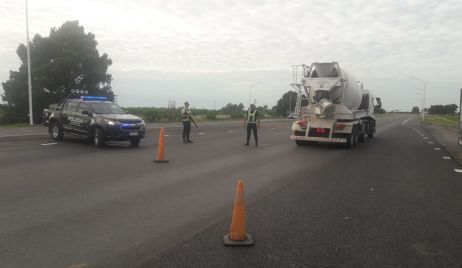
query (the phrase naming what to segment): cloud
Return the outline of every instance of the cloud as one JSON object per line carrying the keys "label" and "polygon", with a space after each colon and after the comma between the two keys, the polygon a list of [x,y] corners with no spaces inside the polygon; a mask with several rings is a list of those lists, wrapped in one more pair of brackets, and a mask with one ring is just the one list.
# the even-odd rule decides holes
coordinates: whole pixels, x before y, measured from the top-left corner
{"label": "cloud", "polygon": [[[86,0],[74,1],[44,0],[38,2],[30,1],[30,26],[31,34],[47,35],[51,27],[57,27],[65,21],[78,19],[87,31],[95,33],[100,51],[108,53],[114,63],[110,70],[115,73],[129,73],[147,71],[178,72],[233,72],[270,70],[290,73],[290,65],[320,61],[336,61],[360,78],[400,78],[406,75],[421,77],[434,81],[462,82],[460,71],[462,67],[462,16],[462,2],[458,0],[437,1],[425,0],[383,0],[375,1],[361,0],[347,1],[293,0],[243,1],[229,0],[219,1],[201,0],[197,1],[187,0],[157,1]],[[24,7],[14,0],[4,0],[0,5],[0,10],[7,11],[0,26],[0,79],[4,82],[10,69],[15,69],[19,64],[15,51],[18,44],[24,42]]]}

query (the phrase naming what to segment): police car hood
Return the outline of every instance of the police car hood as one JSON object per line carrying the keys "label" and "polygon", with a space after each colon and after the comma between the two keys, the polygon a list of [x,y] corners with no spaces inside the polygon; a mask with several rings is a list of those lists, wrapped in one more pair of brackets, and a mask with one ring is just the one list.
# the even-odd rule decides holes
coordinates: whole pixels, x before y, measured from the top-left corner
{"label": "police car hood", "polygon": [[98,114],[99,117],[103,118],[108,120],[117,121],[121,123],[141,123],[142,119],[138,117],[130,114]]}

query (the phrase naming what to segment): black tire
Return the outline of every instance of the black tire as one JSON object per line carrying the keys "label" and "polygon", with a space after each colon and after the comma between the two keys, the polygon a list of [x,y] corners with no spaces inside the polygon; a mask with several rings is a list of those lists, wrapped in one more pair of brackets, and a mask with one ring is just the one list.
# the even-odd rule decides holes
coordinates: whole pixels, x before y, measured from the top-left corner
{"label": "black tire", "polygon": [[365,141],[366,135],[365,133],[362,133],[358,135],[358,142],[363,143]]}
{"label": "black tire", "polygon": [[346,148],[350,149],[356,146],[357,141],[358,137],[357,134],[356,127],[354,127],[352,133],[350,134],[346,137],[347,141],[347,143],[345,145]]}
{"label": "black tire", "polygon": [[104,147],[104,134],[103,129],[99,128],[101,127],[96,127],[94,131],[93,141],[95,146],[100,148]]}
{"label": "black tire", "polygon": [[55,121],[51,123],[50,129],[50,133],[52,138],[59,141],[60,140],[62,140],[64,135],[62,127],[60,126],[58,122]]}
{"label": "black tire", "polygon": [[130,141],[131,147],[137,147],[139,144],[141,139],[138,137],[136,138],[131,138]]}

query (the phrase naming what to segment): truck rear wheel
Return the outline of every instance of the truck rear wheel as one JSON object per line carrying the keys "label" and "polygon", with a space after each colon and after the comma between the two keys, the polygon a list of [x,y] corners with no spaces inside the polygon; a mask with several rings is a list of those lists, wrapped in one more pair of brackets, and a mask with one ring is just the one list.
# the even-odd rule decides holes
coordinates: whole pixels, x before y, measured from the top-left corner
{"label": "truck rear wheel", "polygon": [[100,148],[104,146],[104,134],[103,130],[99,127],[95,128],[93,140],[94,140],[94,144],[96,147],[100,147]]}
{"label": "truck rear wheel", "polygon": [[64,130],[60,127],[58,122],[54,121],[51,125],[50,129],[50,133],[53,139],[58,140],[62,140],[64,135],[63,131]]}
{"label": "truck rear wheel", "polygon": [[358,142],[363,143],[365,140],[366,134],[364,131],[362,134],[361,132],[358,136]]}
{"label": "truck rear wheel", "polygon": [[356,146],[358,140],[358,136],[356,127],[354,127],[352,133],[348,135],[346,139],[347,139],[347,143],[345,144],[346,148],[352,148]]}

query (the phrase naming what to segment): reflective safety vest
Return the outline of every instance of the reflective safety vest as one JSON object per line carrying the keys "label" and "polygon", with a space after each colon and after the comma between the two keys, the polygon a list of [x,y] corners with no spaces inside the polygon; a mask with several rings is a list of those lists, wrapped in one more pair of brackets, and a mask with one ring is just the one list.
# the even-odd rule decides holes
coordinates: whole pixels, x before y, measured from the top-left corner
{"label": "reflective safety vest", "polygon": [[247,116],[247,119],[248,123],[256,123],[256,116],[257,110],[255,109],[252,113],[249,109]]}
{"label": "reflective safety vest", "polygon": [[188,109],[183,109],[182,112],[182,121],[191,121],[191,111]]}

